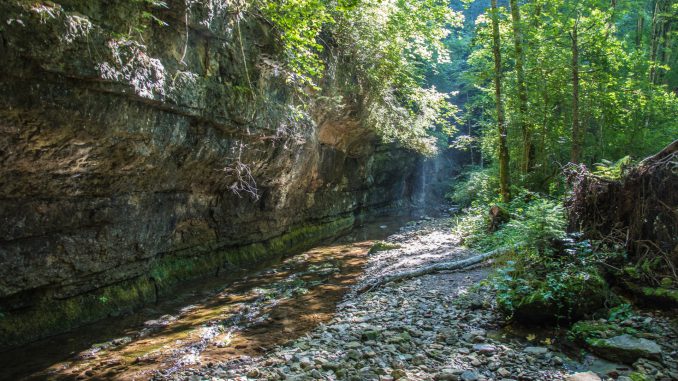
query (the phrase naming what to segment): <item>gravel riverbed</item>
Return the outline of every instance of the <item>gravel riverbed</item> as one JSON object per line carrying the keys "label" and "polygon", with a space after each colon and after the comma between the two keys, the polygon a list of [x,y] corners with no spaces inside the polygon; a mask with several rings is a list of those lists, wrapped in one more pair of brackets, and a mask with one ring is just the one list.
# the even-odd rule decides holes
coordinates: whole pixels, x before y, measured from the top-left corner
{"label": "gravel riverbed", "polygon": [[657,333],[655,339],[662,347],[664,362],[640,360],[632,366],[610,363],[587,354],[573,360],[559,351],[558,339],[545,332],[512,334],[506,330],[504,318],[496,311],[492,288],[482,282],[491,273],[491,267],[479,267],[460,272],[432,274],[378,288],[362,294],[356,293],[363,280],[436,262],[461,259],[474,254],[461,248],[456,237],[450,234],[451,219],[440,219],[410,224],[386,240],[398,248],[371,253],[362,279],[345,297],[332,320],[313,329],[304,336],[256,357],[242,356],[223,362],[211,362],[169,373],[157,372],[155,380],[247,380],[254,379],[277,380],[489,380],[559,380],[582,381],[611,380],[630,381],[628,374],[634,370],[643,370],[649,380],[678,380],[676,328],[661,316],[647,316],[627,324],[650,324]]}

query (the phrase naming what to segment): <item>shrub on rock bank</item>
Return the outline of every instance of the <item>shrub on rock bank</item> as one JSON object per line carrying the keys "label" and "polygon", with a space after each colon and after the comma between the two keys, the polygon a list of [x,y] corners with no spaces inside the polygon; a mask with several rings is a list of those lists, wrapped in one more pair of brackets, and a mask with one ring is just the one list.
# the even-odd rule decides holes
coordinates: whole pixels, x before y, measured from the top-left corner
{"label": "shrub on rock bank", "polygon": [[611,295],[607,284],[596,264],[602,259],[591,250],[588,243],[575,243],[572,237],[568,237],[565,230],[567,225],[565,210],[559,201],[522,189],[509,204],[500,206],[510,215],[510,220],[502,225],[493,234],[488,234],[485,228],[492,225],[492,216],[478,214],[478,208],[469,209],[470,213],[458,223],[464,227],[458,230],[467,243],[484,251],[504,245],[522,244],[520,249],[498,271],[492,282],[497,292],[497,302],[500,309],[512,319],[529,323],[550,323],[564,321],[574,321],[590,316],[604,307]]}

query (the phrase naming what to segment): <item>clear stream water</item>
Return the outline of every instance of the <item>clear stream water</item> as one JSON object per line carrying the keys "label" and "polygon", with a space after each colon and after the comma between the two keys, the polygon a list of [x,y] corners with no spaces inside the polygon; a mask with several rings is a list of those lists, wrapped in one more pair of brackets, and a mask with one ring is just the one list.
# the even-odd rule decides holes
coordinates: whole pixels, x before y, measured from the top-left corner
{"label": "clear stream water", "polygon": [[242,355],[257,355],[270,348],[301,336],[322,322],[329,321],[347,289],[362,273],[367,254],[374,240],[384,239],[406,223],[407,219],[389,219],[370,222],[333,241],[275,263],[264,264],[259,269],[223,277],[204,279],[184,286],[170,298],[129,315],[108,319],[10,351],[0,353],[0,380],[63,380],[102,379],[121,380],[148,379],[156,372],[171,373],[183,367],[219,361]]}

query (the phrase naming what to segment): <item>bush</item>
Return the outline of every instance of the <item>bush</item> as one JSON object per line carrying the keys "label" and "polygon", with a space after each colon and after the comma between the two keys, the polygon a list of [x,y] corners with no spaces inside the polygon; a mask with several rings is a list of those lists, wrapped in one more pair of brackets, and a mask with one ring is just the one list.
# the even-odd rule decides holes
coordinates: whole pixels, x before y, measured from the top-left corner
{"label": "bush", "polygon": [[487,168],[483,169],[477,168],[466,172],[464,180],[456,182],[453,186],[451,191],[445,195],[450,201],[463,207],[468,207],[474,205],[480,205],[492,203],[497,197],[497,191],[499,187],[497,172],[496,168]]}
{"label": "bush", "polygon": [[463,244],[483,251],[518,243],[524,243],[526,247],[538,254],[547,254],[554,242],[566,237],[565,229],[567,224],[565,209],[556,201],[547,199],[540,195],[523,190],[507,205],[499,205],[509,212],[511,220],[495,232],[491,234],[487,233],[490,223],[488,203],[480,207],[476,201],[473,206],[468,208],[463,216],[458,217],[453,231],[462,238]]}
{"label": "bush", "polygon": [[559,202],[531,192],[521,191],[509,205],[512,219],[501,229],[491,236],[493,241],[502,241],[506,244],[525,243],[524,248],[507,267],[499,270],[495,280],[498,304],[501,310],[513,319],[528,322],[574,321],[590,315],[604,307],[610,293],[606,282],[598,270],[596,261],[600,260],[587,243],[575,243],[571,238],[569,246],[565,229],[567,225],[565,209]]}
{"label": "bush", "polygon": [[512,236],[519,237],[527,246],[536,250],[537,254],[546,254],[552,251],[552,245],[555,241],[564,239],[566,235],[565,230],[567,223],[565,209],[559,202],[541,198],[537,198],[527,205],[523,215],[520,215],[510,221],[505,229],[512,232]]}

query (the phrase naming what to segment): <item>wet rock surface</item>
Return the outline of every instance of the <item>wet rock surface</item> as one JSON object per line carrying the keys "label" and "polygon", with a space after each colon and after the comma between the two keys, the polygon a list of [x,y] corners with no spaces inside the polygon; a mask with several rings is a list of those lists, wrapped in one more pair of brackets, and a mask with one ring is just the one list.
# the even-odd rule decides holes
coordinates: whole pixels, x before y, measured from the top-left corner
{"label": "wet rock surface", "polygon": [[[278,380],[462,380],[466,381],[499,380],[575,380],[579,381],[629,379],[668,380],[678,379],[676,359],[677,350],[676,331],[665,318],[655,317],[658,327],[665,329],[666,335],[659,340],[663,363],[643,359],[631,366],[606,362],[589,354],[572,359],[562,352],[554,335],[518,334],[504,327],[505,321],[497,312],[491,287],[481,284],[491,271],[487,268],[475,268],[463,272],[434,274],[385,286],[360,295],[349,293],[338,307],[334,317],[298,339],[260,356],[243,356],[226,361],[185,368],[173,373],[157,372],[153,380],[238,380],[255,379]],[[455,237],[449,234],[449,220],[437,220],[412,224],[401,233],[390,237],[387,241],[401,248],[373,252],[368,259],[364,277],[376,276],[442,260],[461,258],[471,253],[458,247]]]}

